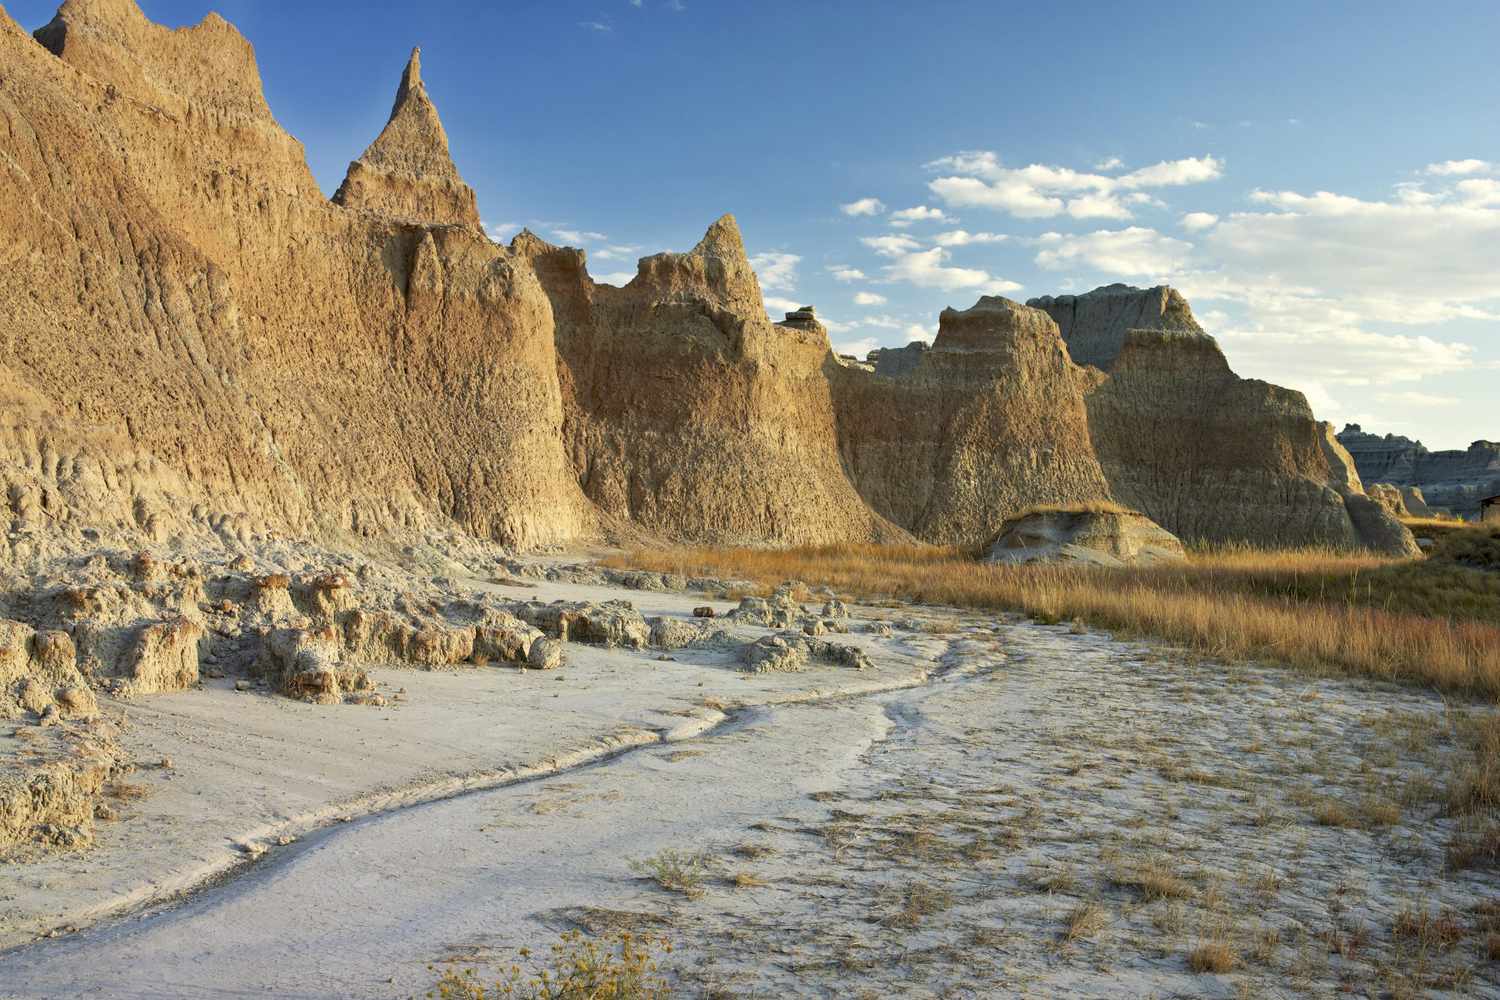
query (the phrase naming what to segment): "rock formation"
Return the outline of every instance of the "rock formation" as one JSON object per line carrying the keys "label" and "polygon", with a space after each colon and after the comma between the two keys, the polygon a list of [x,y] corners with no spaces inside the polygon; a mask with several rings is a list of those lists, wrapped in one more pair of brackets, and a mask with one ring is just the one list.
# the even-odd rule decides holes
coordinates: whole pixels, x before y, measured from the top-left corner
{"label": "rock formation", "polygon": [[[17,572],[97,548],[238,548],[300,538],[341,550],[462,552],[644,537],[767,545],[910,538],[978,543],[1024,506],[1120,498],[1188,538],[1359,544],[1348,501],[1358,487],[1336,486],[1301,396],[1234,377],[1175,291],[1112,289],[1025,306],[987,297],[967,311],[945,311],[936,344],[879,352],[870,365],[837,359],[812,309],[771,324],[733,218],[720,219],[693,251],[648,256],[625,288],[595,284],[581,251],[553,247],[525,232],[506,248],[485,239],[414,53],[401,78],[390,119],[329,201],[318,192],[300,147],[266,106],[252,47],[219,16],[176,31],[151,23],[131,0],[68,0],[34,40],[0,14],[1,218],[12,237],[0,250],[0,300],[8,336],[0,344],[0,471],[9,523],[0,565]],[[169,685],[191,682],[186,638],[165,618],[121,681]]]}
{"label": "rock formation", "polygon": [[344,182],[334,196],[334,202],[351,208],[368,209],[383,215],[426,223],[443,223],[482,229],[475,193],[460,177],[450,155],[446,133],[420,76],[420,49],[414,49],[402,77],[387,126],[359,159],[351,163]]}
{"label": "rock formation", "polygon": [[1006,517],[1034,503],[1069,503],[1107,498],[1110,491],[1089,443],[1083,396],[1089,377],[1073,364],[1053,322],[1041,311],[998,297],[985,297],[967,311],[944,310],[932,349],[903,352],[918,359],[909,367],[876,360],[874,372],[830,360],[826,368],[834,394],[839,446],[848,473],[863,498],[880,514],[928,541],[970,543],[991,537]]}
{"label": "rock formation", "polygon": [[1348,424],[1338,435],[1338,439],[1353,457],[1362,477],[1369,483],[1387,483],[1402,489],[1416,489],[1420,495],[1409,498],[1406,506],[1416,515],[1421,507],[1472,519],[1479,515],[1479,500],[1500,493],[1500,442],[1481,440],[1474,442],[1465,450],[1430,451],[1419,441],[1392,434],[1381,435],[1365,432],[1359,424]]}
{"label": "rock formation", "polygon": [[[470,228],[392,217],[409,204],[370,197],[356,210],[331,203],[316,189],[299,147],[275,122],[264,102],[250,46],[217,15],[175,32],[150,23],[130,0],[69,0],[34,42],[6,18],[0,25],[5,80],[0,97],[10,169],[0,199],[7,232],[0,277],[8,335],[0,349],[0,392],[9,404],[0,441],[13,521],[27,533],[11,539],[12,557],[35,556],[50,542],[85,545],[81,532],[95,529],[130,546],[191,539],[239,544],[271,532],[348,542],[455,530],[512,545],[552,544],[592,533],[594,518],[562,451],[562,411],[549,304],[531,270]],[[412,66],[388,133],[372,147],[375,165],[396,168],[425,134],[401,124],[432,110]]]}
{"label": "rock formation", "polygon": [[1071,508],[1039,508],[1006,521],[995,539],[987,546],[985,558],[989,562],[1012,563],[1049,562],[1082,563],[1105,567],[1144,565],[1186,561],[1186,552],[1180,540],[1141,514],[1105,506]]}
{"label": "rock formation", "polygon": [[1028,304],[1045,311],[1055,320],[1075,362],[1108,370],[1120,355],[1132,330],[1179,331],[1188,335],[1202,335],[1203,331],[1192,314],[1186,299],[1174,289],[1163,285],[1144,290],[1116,282],[1083,295],[1046,296],[1031,300]]}
{"label": "rock formation", "polygon": [[1197,542],[1262,541],[1272,538],[1289,545],[1369,546],[1395,554],[1415,554],[1415,542],[1400,524],[1371,505],[1345,462],[1330,451],[1330,429],[1316,421],[1302,393],[1234,375],[1217,343],[1197,323],[1183,297],[1165,286],[1142,291],[1114,284],[1084,295],[1032,300],[1032,305],[1053,315],[1071,350],[1074,343],[1104,367],[1086,396],[1090,438],[1115,500],[1138,510],[1184,540]]}
{"label": "rock formation", "polygon": [[792,544],[907,537],[867,507],[843,471],[834,432],[833,404],[823,366],[830,355],[827,333],[810,310],[789,324],[770,324],[734,218],[725,215],[688,254],[663,253],[640,260],[637,276],[623,288],[597,284],[588,277],[583,251],[556,248],[526,232],[514,239],[511,252],[531,263],[551,301],[566,413],[563,435],[578,484],[607,518],[665,537],[701,541]]}

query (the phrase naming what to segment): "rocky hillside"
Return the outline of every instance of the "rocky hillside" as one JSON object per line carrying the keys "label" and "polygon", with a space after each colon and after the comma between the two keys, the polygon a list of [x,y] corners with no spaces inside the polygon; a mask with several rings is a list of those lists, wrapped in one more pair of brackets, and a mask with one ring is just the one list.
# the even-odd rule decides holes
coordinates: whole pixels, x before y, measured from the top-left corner
{"label": "rocky hillside", "polygon": [[151,23],[131,0],[69,0],[33,38],[0,11],[1,214],[10,238],[0,248],[1,467],[10,522],[3,562],[16,569],[103,547],[238,549],[277,539],[307,539],[336,550],[393,551],[417,543],[530,548],[642,537],[770,544],[906,539],[977,543],[1029,504],[1118,498],[1190,540],[1373,545],[1405,552],[1404,532],[1366,511],[1300,394],[1236,378],[1177,292],[1116,287],[1026,306],[988,297],[967,311],[945,311],[932,349],[887,352],[871,366],[837,359],[813,313],[771,324],[733,218],[720,218],[694,250],[646,257],[626,288],[596,285],[581,251],[553,247],[525,232],[506,248],[482,234],[474,193],[461,179],[415,53],[400,78],[389,124],[356,161],[333,200],[318,192],[299,144],[272,117],[250,45],[218,15],[177,31]]}
{"label": "rocky hillside", "polygon": [[1359,424],[1348,424],[1338,435],[1339,440],[1354,458],[1362,478],[1369,483],[1383,483],[1418,489],[1429,507],[1471,519],[1479,513],[1479,500],[1500,493],[1500,442],[1478,440],[1464,450],[1429,451],[1421,442],[1397,435],[1366,433]]}

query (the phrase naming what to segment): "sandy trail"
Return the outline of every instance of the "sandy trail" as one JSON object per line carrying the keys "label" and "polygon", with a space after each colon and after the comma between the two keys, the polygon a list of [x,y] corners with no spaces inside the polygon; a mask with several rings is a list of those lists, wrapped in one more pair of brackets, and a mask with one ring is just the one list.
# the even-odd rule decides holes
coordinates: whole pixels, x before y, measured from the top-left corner
{"label": "sandy trail", "polygon": [[[729,719],[550,777],[382,813],[315,833],[182,904],[0,955],[0,997],[422,996],[435,978],[426,966],[452,956],[473,965],[544,945],[569,926],[632,922],[675,940],[674,968],[691,995],[1150,997],[1183,996],[1500,995],[1493,965],[1482,958],[1497,887],[1490,873],[1445,870],[1442,852],[1453,825],[1432,806],[1432,787],[1457,752],[1451,710],[1431,694],[1388,686],[1304,678],[1286,671],[1197,664],[1103,636],[971,616],[935,634],[908,631],[873,645],[878,668],[858,676],[865,693],[846,691],[847,674],[740,679],[720,665],[633,663],[616,688],[605,683],[621,654],[601,652],[594,683],[606,700],[645,690],[659,712],[664,690],[701,709],[700,679],[751,692]],[[698,899],[665,892],[630,866],[667,849],[701,855],[705,892]],[[1192,972],[1186,956],[1207,941],[1226,943],[1236,967],[1224,975]],[[1401,931],[1403,912],[1448,916],[1463,932],[1432,940]],[[1348,822],[1325,822],[1330,802],[1346,808]]]}

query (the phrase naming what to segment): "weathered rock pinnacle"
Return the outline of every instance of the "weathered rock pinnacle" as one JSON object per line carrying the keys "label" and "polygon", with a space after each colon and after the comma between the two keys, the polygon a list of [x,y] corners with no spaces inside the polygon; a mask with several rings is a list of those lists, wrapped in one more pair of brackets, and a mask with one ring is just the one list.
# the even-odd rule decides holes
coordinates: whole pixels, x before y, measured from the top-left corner
{"label": "weathered rock pinnacle", "polygon": [[420,48],[414,48],[402,75],[387,126],[358,160],[354,161],[333,201],[345,206],[418,221],[481,228],[474,192],[463,180],[451,158],[447,134],[421,79]]}

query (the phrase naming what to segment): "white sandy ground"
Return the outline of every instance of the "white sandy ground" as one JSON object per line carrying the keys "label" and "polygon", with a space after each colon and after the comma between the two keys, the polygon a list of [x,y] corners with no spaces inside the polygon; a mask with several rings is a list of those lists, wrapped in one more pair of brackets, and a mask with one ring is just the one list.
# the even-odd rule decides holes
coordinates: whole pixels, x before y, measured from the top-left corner
{"label": "white sandy ground", "polygon": [[[1500,904],[1493,872],[1445,872],[1442,853],[1452,826],[1431,801],[1454,753],[1452,709],[1423,691],[1188,662],[1095,634],[952,615],[954,631],[865,640],[878,666],[861,674],[839,668],[745,678],[714,654],[680,651],[681,663],[572,645],[562,675],[489,670],[453,674],[381,673],[411,698],[400,710],[309,706],[213,689],[130,707],[137,755],[173,757],[174,769],[144,775],[156,790],[91,853],[0,873],[6,906],[34,921],[49,907],[81,922],[85,912],[220,869],[235,856],[231,841],[313,828],[332,816],[387,810],[313,833],[179,902],[0,954],[0,997],[400,997],[424,994],[434,977],[427,964],[454,956],[471,965],[545,945],[567,927],[635,926],[674,939],[673,968],[690,995],[1212,997],[1443,995],[1500,996],[1495,964],[1483,960],[1482,903]],[[629,863],[668,849],[703,854],[704,895],[688,899],[640,878]],[[549,776],[400,809],[395,805],[562,764],[637,742],[640,748]],[[1400,910],[1452,914],[1466,934],[1437,944],[1394,933]],[[1186,953],[1209,938],[1228,942],[1242,966],[1224,977],[1189,972]],[[1398,817],[1351,827],[1317,825],[1313,817],[1332,800],[1363,817],[1380,801],[1399,805]],[[1181,881],[1170,898],[1146,900],[1135,876],[1151,864]],[[702,597],[630,593],[646,613],[684,613]],[[1065,940],[1066,918],[1088,902],[1100,909],[1087,932]],[[581,588],[545,585],[546,596],[574,596]],[[703,702],[730,702],[727,721]],[[737,873],[767,884],[739,889]]]}

